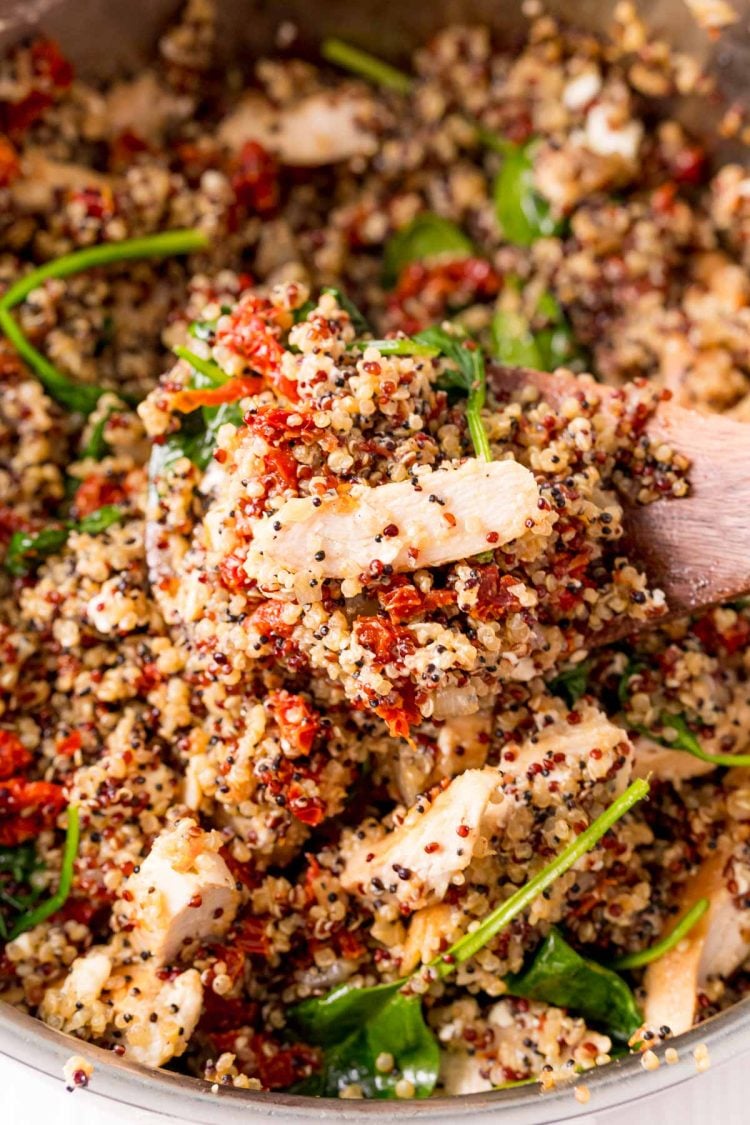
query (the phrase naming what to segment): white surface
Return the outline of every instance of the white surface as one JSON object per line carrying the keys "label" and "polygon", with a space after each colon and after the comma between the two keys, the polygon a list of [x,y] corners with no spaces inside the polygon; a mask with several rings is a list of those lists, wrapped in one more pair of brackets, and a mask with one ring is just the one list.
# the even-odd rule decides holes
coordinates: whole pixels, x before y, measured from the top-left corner
{"label": "white surface", "polygon": [[[715,1125],[743,1125],[750,1120],[749,1096],[747,1079],[750,1056],[749,1052],[742,1058],[724,1067],[709,1071],[669,1094],[643,1100],[630,1108],[582,1117],[566,1125]],[[86,1091],[66,1092],[61,1078],[59,1082],[28,1071],[0,1055],[0,1123],[10,1125],[156,1125],[169,1120],[150,1112],[105,1103]],[[384,1105],[384,1118],[388,1120],[387,1109]],[[276,1117],[273,1125],[278,1125],[281,1119]]]}

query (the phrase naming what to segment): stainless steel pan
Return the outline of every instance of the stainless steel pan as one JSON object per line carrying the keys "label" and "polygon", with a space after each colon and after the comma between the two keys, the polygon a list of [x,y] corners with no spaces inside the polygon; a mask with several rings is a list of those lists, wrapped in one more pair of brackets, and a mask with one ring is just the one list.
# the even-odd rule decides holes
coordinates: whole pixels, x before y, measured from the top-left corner
{"label": "stainless steel pan", "polygon": [[[214,1094],[206,1083],[164,1071],[151,1071],[51,1029],[0,1002],[0,1051],[39,1073],[62,1079],[62,1065],[73,1053],[88,1057],[95,1067],[89,1095],[182,1121],[229,1125],[270,1119],[358,1121],[390,1119],[449,1122],[496,1115],[509,1125],[540,1125],[580,1116],[582,1109],[569,1086],[543,1096],[534,1086],[465,1097],[396,1102],[319,1101],[282,1094],[265,1095],[225,1088]],[[299,49],[312,54],[323,36],[334,33],[396,61],[447,21],[481,21],[495,28],[500,39],[513,44],[525,27],[520,0],[317,0],[227,0],[220,8],[228,56],[252,57],[272,48],[274,32],[281,20],[291,20],[299,27]],[[133,68],[145,57],[178,3],[169,0],[0,0],[0,50],[38,27],[58,40],[81,74],[102,77]],[[697,1074],[692,1052],[697,1043],[707,1043],[713,1067],[731,1059],[750,1045],[750,998],[677,1040],[681,1062],[646,1073],[635,1056],[588,1073],[584,1080],[591,1093],[590,1109],[598,1111],[628,1104],[690,1080]],[[726,101],[750,105],[750,0],[732,0],[743,18],[712,40],[693,23],[683,0],[642,0],[641,9],[652,32],[693,56],[714,73]],[[726,157],[728,145],[717,141],[716,125],[722,106],[687,97],[663,110],[682,119],[715,156]],[[605,31],[615,4],[608,0],[548,0],[545,9],[592,31]],[[732,146],[731,156],[747,162],[747,154]]]}

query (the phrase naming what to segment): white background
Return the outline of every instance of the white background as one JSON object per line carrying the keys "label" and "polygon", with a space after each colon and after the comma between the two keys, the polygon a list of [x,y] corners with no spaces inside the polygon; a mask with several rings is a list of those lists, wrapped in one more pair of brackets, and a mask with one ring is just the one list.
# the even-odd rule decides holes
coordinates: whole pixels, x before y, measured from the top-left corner
{"label": "white background", "polygon": [[[592,1113],[566,1125],[747,1125],[750,1121],[750,1048],[745,1055],[722,1067],[713,1068],[671,1092],[638,1102],[635,1106],[602,1114]],[[59,1081],[33,1073],[0,1055],[0,1125],[151,1125],[169,1121],[175,1125],[175,1118],[165,1118],[146,1111],[108,1104],[88,1091],[78,1090],[71,1094],[66,1093],[61,1075]],[[279,1125],[281,1119],[275,1116],[273,1125]],[[384,1105],[384,1119],[388,1120],[387,1109]],[[544,1118],[540,1117],[539,1125],[544,1125]],[[91,1083],[95,1089],[95,1073]]]}

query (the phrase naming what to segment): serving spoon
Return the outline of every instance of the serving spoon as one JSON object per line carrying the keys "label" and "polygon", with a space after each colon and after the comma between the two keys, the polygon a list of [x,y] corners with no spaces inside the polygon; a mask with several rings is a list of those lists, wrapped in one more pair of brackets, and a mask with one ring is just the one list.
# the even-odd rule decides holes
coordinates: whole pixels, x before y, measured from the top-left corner
{"label": "serving spoon", "polygon": [[[621,618],[594,635],[591,644],[602,644],[676,616],[692,613],[750,592],[750,425],[715,415],[706,416],[665,401],[659,404],[644,428],[654,447],[665,444],[685,455],[692,462],[688,473],[689,493],[685,498],[659,500],[642,506],[621,497],[624,511],[622,551],[644,569],[651,585],[664,591],[668,608],[666,616],[643,621]],[[582,391],[595,394],[605,409],[612,390],[588,378],[562,372],[546,373],[526,368],[495,365],[488,366],[488,380],[496,395],[504,396],[532,385],[552,407]]]}

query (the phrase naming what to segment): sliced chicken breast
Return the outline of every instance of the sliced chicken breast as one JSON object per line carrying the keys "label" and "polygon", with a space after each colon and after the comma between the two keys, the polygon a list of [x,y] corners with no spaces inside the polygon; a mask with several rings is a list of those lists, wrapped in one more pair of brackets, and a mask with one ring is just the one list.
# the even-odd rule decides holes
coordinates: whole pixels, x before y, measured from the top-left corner
{"label": "sliced chicken breast", "polygon": [[[477,857],[488,853],[491,837],[501,834],[530,784],[528,770],[533,763],[544,763],[547,780],[562,782],[568,777],[586,777],[592,782],[608,778],[613,796],[627,785],[633,754],[625,733],[594,711],[581,724],[553,726],[506,755],[501,766],[466,770],[438,794],[429,806],[426,796],[418,799],[401,824],[392,831],[379,837],[372,835],[352,845],[341,878],[345,890],[374,900],[385,894],[395,896],[401,906],[414,910],[442,901],[452,881]],[[591,749],[601,752],[592,758]]]}
{"label": "sliced chicken breast", "polygon": [[700,921],[678,945],[648,967],[644,980],[646,996],[644,1008],[645,1022],[652,1028],[669,1027],[673,1034],[678,1035],[692,1027],[697,1012],[698,996],[711,977],[728,977],[750,955],[750,910],[740,910],[728,886],[731,876],[731,848],[727,845],[719,849],[706,860],[685,886],[680,903],[680,913],[687,911],[701,898],[709,898],[710,908]]}
{"label": "sliced chicken breast", "polygon": [[359,489],[315,504],[313,497],[289,499],[276,513],[257,522],[246,566],[248,574],[263,586],[271,585],[279,567],[294,573],[310,573],[319,578],[358,577],[374,560],[392,566],[395,571],[408,571],[422,567],[437,566],[468,557],[520,537],[539,515],[539,493],[533,474],[515,461],[486,462],[471,458],[456,468],[440,468],[404,481]]}
{"label": "sliced chicken breast", "polygon": [[232,874],[218,851],[222,841],[219,833],[203,831],[193,819],[185,818],[165,830],[155,841],[149,854],[138,870],[126,880],[114,912],[121,929],[127,930],[131,946],[136,950],[148,952],[156,965],[169,964],[201,943],[222,936],[228,929],[237,911],[239,896]]}
{"label": "sliced chicken breast", "polygon": [[297,166],[316,166],[340,162],[356,156],[369,156],[376,150],[376,139],[371,126],[373,111],[373,101],[363,94],[345,91],[318,91],[279,109],[258,93],[250,93],[241,100],[236,109],[221,122],[218,131],[219,142],[232,149],[239,149],[247,141],[255,141],[277,156],[282,163]]}

